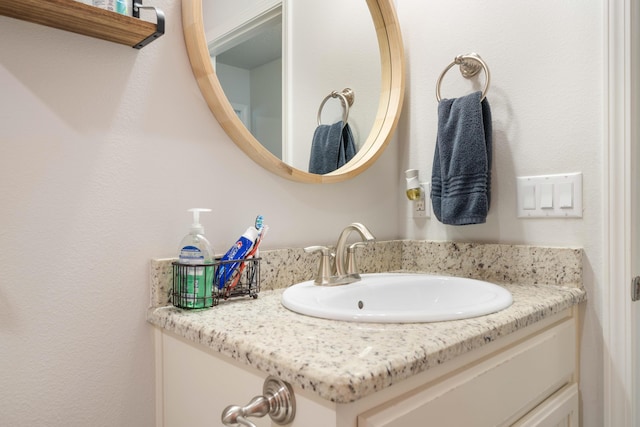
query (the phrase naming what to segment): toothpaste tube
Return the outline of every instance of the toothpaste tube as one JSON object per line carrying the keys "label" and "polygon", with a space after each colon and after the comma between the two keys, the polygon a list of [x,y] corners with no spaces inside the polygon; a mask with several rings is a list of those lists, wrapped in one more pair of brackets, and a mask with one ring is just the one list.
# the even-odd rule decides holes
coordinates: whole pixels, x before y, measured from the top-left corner
{"label": "toothpaste tube", "polygon": [[259,231],[253,226],[248,228],[245,232],[229,250],[225,254],[220,260],[220,265],[216,274],[216,278],[219,289],[223,289],[228,280],[232,277],[234,272],[238,267],[242,261],[234,262],[225,262],[230,261],[241,260],[245,258],[254,245],[259,235]]}
{"label": "toothpaste tube", "polygon": [[[252,248],[246,256],[245,258],[250,258],[258,256],[258,249],[261,242],[264,236],[268,230],[268,225],[264,225],[259,228],[259,235]],[[239,281],[243,271],[246,266],[246,262],[242,262],[235,272],[230,281],[228,288],[229,291],[237,285]]]}

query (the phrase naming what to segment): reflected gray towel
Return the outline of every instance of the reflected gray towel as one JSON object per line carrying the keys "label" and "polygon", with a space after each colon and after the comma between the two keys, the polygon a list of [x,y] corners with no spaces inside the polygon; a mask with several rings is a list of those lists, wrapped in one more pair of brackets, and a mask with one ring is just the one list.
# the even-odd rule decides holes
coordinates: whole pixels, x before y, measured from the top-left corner
{"label": "reflected gray towel", "polygon": [[309,173],[323,174],[331,172],[346,164],[355,154],[355,142],[350,127],[348,123],[343,126],[343,122],[339,121],[331,125],[319,125],[314,132],[309,163]]}
{"label": "reflected gray towel", "polygon": [[481,103],[482,92],[475,93],[456,99],[442,99],[438,106],[438,131],[432,173],[432,185],[431,196],[434,213],[443,224],[457,225],[478,224],[486,222],[490,201],[490,193],[492,150],[492,131],[490,107],[486,97]]}

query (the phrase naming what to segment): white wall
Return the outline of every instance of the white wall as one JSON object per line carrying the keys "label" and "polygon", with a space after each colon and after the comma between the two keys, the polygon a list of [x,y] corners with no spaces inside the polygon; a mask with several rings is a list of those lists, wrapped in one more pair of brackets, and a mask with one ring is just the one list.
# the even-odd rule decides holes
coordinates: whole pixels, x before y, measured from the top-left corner
{"label": "white wall", "polygon": [[356,220],[366,223],[380,240],[399,237],[396,191],[399,162],[395,148],[388,151],[380,162],[350,182],[321,186],[305,185],[287,181],[265,171],[246,157],[223,132],[204,102],[190,68],[182,35],[180,1],[160,0],[153,2],[167,15],[167,33],[142,51],[0,16],[0,314],[0,424],[9,426],[148,427],[154,425],[154,369],[151,327],[144,321],[148,300],[148,266],[150,258],[173,256],[191,221],[186,209],[196,206],[213,208],[213,213],[201,219],[216,251],[225,251],[260,212],[271,227],[265,248],[335,243],[341,228]]}
{"label": "white wall", "polygon": [[[148,302],[148,259],[173,255],[190,221],[185,209],[196,206],[211,207],[215,212],[202,220],[217,252],[223,251],[261,212],[271,227],[265,248],[333,243],[343,225],[356,220],[366,223],[380,240],[401,237],[586,247],[585,274],[589,300],[582,332],[582,402],[585,426],[602,426],[600,301],[602,266],[602,146],[603,106],[602,1],[555,1],[515,2],[506,0],[429,2],[397,1],[409,67],[405,108],[397,139],[374,166],[349,182],[322,186],[296,184],[267,173],[245,157],[221,130],[203,101],[188,64],[180,20],[180,1],[158,0],[154,3],[167,14],[167,34],[141,51],[0,16],[0,212],[0,379],[0,412],[3,424],[14,426],[154,426],[153,346],[150,327],[143,318]],[[494,167],[493,204],[487,224],[457,228],[443,226],[434,220],[419,222],[406,218],[402,170],[417,166],[425,178],[430,174],[436,128],[434,88],[437,76],[456,54],[478,51],[491,67],[493,82],[489,95],[494,117],[496,162]],[[582,220],[518,220],[515,216],[515,176],[576,171],[584,172],[585,215]],[[461,93],[472,85],[451,72],[452,86],[442,89],[447,95]]]}
{"label": "white wall", "polygon": [[252,133],[262,144],[266,148],[278,158],[282,158],[282,59],[280,58],[252,69],[250,73],[251,77],[251,120],[252,125],[251,129]]}
{"label": "white wall", "polygon": [[215,71],[229,101],[235,106],[246,106],[250,113],[251,99],[251,75],[250,71],[242,68],[231,66],[221,63],[216,63]]}
{"label": "white wall", "polygon": [[[435,88],[438,76],[457,54],[479,53],[491,70],[491,86],[487,96],[493,114],[494,156],[491,209],[486,224],[460,227],[444,226],[433,217],[429,220],[405,219],[402,233],[404,237],[459,241],[475,241],[585,247],[585,283],[589,296],[582,333],[581,398],[585,426],[602,427],[602,407],[601,304],[603,264],[602,244],[603,230],[603,132],[604,120],[603,71],[606,64],[603,54],[603,2],[594,0],[583,2],[546,0],[526,2],[508,0],[425,2],[399,0],[397,6],[407,54],[408,70],[407,97],[398,135],[403,169],[419,168],[423,180],[430,181],[437,126]],[[583,171],[584,218],[571,220],[536,219],[524,220],[516,218],[516,176],[550,174]],[[485,74],[469,82],[461,76],[457,65],[446,74],[442,88],[442,97],[453,98],[482,88]],[[409,201],[403,200],[402,218],[406,218]]]}
{"label": "white wall", "polygon": [[225,92],[227,98],[235,108],[246,107],[247,117],[243,122],[251,132],[262,144],[266,148],[277,157],[281,158],[282,152],[282,90],[281,79],[282,60],[278,59],[249,70],[220,63],[216,63],[216,74]]}

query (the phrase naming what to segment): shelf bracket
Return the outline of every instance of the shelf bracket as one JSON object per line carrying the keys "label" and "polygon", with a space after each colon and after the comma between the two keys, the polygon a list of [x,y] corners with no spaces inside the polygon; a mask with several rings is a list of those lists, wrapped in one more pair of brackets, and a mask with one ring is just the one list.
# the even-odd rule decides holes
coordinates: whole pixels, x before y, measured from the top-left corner
{"label": "shelf bracket", "polygon": [[161,36],[165,33],[165,17],[164,12],[157,8],[153,6],[146,6],[142,4],[142,0],[137,0],[133,2],[133,9],[132,14],[134,18],[140,19],[140,9],[151,9],[155,11],[156,17],[156,31],[152,34],[140,42],[132,47],[139,50]]}

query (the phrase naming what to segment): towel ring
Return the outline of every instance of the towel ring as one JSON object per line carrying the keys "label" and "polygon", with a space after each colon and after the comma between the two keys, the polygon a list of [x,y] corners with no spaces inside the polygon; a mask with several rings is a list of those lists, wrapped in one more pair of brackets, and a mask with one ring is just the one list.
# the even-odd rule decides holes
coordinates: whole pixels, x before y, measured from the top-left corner
{"label": "towel ring", "polygon": [[436,97],[438,102],[441,102],[440,89],[443,77],[454,65],[459,65],[462,76],[468,79],[479,73],[482,68],[484,70],[486,77],[485,86],[482,92],[481,101],[485,99],[490,83],[490,73],[487,65],[477,53],[470,53],[465,55],[458,55],[451,64],[448,65],[440,75],[437,81],[436,90]]}
{"label": "towel ring", "polygon": [[330,94],[325,97],[320,105],[317,115],[317,121],[318,125],[321,125],[321,114],[324,106],[327,101],[331,98],[340,98],[343,106],[343,127],[345,126],[348,120],[349,114],[349,107],[353,105],[354,101],[355,94],[353,90],[349,88],[345,88],[340,92],[334,90]]}

